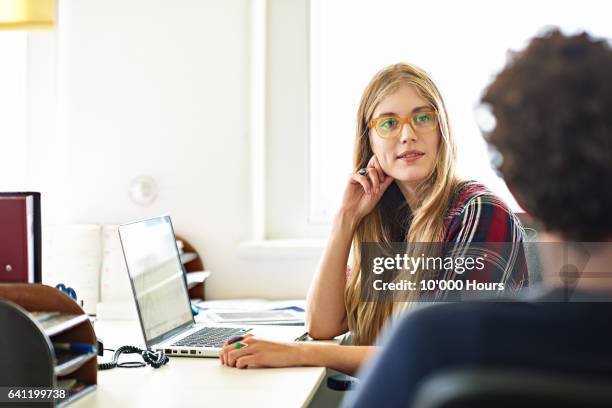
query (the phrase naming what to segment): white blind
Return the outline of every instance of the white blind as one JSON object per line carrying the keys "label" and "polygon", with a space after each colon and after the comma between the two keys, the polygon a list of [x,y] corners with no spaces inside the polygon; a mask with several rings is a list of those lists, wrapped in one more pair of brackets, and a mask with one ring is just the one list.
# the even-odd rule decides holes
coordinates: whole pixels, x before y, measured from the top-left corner
{"label": "white blind", "polygon": [[612,8],[608,2],[591,0],[576,2],[562,2],[550,0],[526,1],[461,1],[443,0],[417,1],[311,0],[311,56],[309,214],[311,222],[328,222],[338,207],[351,167],[357,108],[362,91],[375,73],[385,66],[399,62],[408,62],[418,65],[430,73],[440,88],[446,103],[458,145],[458,169],[461,176],[482,181],[508,202],[514,210],[519,209],[504,184],[490,168],[487,150],[474,119],[474,110],[482,91],[506,61],[507,49],[523,49],[527,41],[547,26],[558,25],[566,32],[585,30],[599,36],[612,37],[612,26],[609,18]]}

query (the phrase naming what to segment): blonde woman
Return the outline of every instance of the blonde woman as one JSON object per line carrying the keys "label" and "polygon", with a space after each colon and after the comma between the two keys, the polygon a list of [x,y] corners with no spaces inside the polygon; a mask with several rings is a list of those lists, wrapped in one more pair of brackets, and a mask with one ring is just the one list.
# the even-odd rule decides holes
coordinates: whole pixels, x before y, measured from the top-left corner
{"label": "blonde woman", "polygon": [[[480,184],[460,181],[455,174],[455,142],[440,92],[427,73],[415,66],[401,63],[387,67],[376,74],[364,91],[359,107],[354,157],[354,172],[348,180],[341,206],[334,219],[331,234],[319,268],[308,294],[306,323],[309,334],[316,339],[330,339],[350,331],[354,343],[350,346],[304,343],[287,344],[271,342],[250,335],[240,339],[240,349],[228,343],[220,355],[221,363],[238,368],[259,367],[280,367],[304,365],[325,366],[350,374],[354,373],[376,348],[373,344],[384,326],[393,314],[397,304],[392,302],[362,302],[360,259],[362,244],[366,242],[388,243],[395,242],[508,242],[520,247],[523,237],[520,223],[502,202]],[[519,287],[526,283],[525,269],[512,266],[525,260],[515,255],[506,260],[508,273],[477,277],[481,281],[501,281],[510,287]],[[352,256],[349,269],[349,252]]]}

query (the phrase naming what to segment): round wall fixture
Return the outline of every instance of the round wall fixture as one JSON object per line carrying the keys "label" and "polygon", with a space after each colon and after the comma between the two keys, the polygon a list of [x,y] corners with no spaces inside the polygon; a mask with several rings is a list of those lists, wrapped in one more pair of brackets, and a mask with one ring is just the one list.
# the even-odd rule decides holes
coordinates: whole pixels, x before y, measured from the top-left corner
{"label": "round wall fixture", "polygon": [[155,200],[158,194],[158,189],[154,179],[149,176],[140,176],[133,179],[130,184],[129,189],[129,196],[132,202],[139,205],[144,206],[148,206],[152,204]]}

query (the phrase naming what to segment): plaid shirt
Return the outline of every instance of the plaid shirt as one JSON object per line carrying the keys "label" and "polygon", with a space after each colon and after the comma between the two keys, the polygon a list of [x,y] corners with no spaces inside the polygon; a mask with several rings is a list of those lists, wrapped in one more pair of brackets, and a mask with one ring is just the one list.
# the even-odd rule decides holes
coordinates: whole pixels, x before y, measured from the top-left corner
{"label": "plaid shirt", "polygon": [[[524,232],[521,222],[509,209],[505,203],[498,198],[483,185],[472,181],[468,181],[461,184],[454,197],[452,207],[447,211],[444,243],[454,246],[453,254],[459,252],[471,243],[500,243],[491,245],[489,249],[503,249],[503,251],[486,251],[487,245],[475,245],[470,248],[469,255],[475,257],[487,253],[488,262],[483,270],[473,270],[462,275],[458,275],[449,269],[438,279],[451,280],[457,279],[470,280],[485,283],[504,283],[505,287],[511,291],[520,289],[528,284],[528,278],[527,267],[523,248]],[[350,278],[351,268],[347,266],[345,278],[347,285]],[[438,292],[435,297],[439,299],[442,294]]]}
{"label": "plaid shirt", "polygon": [[[484,185],[471,181],[463,183],[458,191],[453,205],[446,214],[446,232],[444,241],[458,250],[471,244],[470,256],[477,256],[487,254],[487,261],[483,270],[473,270],[461,276],[461,279],[475,280],[479,282],[494,282],[503,283],[508,290],[517,290],[528,284],[528,278],[527,267],[523,248],[524,232],[521,222],[509,209],[506,204],[494,195]],[[456,279],[458,275],[448,270],[442,279]],[[475,243],[492,243],[479,245]]]}

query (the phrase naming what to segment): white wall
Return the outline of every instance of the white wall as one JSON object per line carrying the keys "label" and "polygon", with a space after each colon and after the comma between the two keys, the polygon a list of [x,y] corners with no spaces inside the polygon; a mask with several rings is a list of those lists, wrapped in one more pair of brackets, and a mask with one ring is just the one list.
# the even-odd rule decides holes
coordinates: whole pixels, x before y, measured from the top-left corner
{"label": "white wall", "polygon": [[[45,222],[116,223],[167,213],[172,216],[176,231],[192,242],[213,274],[207,285],[207,294],[212,298],[245,296],[304,297],[318,254],[293,262],[257,256],[237,250],[240,242],[251,240],[252,222],[249,165],[249,41],[250,3],[246,0],[203,1],[199,0],[66,0],[60,2],[59,25],[57,32],[57,83],[58,119],[56,127],[38,110],[31,120],[46,120],[50,127],[34,126],[30,133],[32,185],[46,193]],[[127,198],[129,181],[140,175],[150,175],[156,180],[160,191],[157,201],[150,207],[138,207]]]}
{"label": "white wall", "polygon": [[0,191],[17,191],[26,179],[26,165],[23,160],[27,150],[26,142],[27,80],[26,72],[27,60],[27,37],[24,32],[10,31],[0,31],[0,151],[2,155],[0,162]]}

